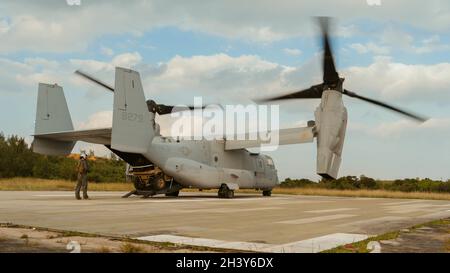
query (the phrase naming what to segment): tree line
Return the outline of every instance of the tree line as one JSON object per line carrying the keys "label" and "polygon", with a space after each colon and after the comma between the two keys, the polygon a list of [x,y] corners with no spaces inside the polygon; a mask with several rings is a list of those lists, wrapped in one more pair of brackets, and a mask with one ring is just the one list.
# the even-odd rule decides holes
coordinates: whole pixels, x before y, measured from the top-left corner
{"label": "tree line", "polygon": [[288,188],[301,187],[334,189],[345,190],[356,190],[360,189],[379,190],[410,192],[429,192],[450,193],[450,179],[446,181],[434,180],[427,178],[422,179],[420,178],[413,178],[399,179],[391,181],[378,180],[362,175],[360,177],[354,176],[345,176],[335,180],[331,180],[323,179],[318,182],[315,182],[308,179],[292,179],[288,178],[280,184],[280,187]]}
{"label": "tree line", "polygon": [[[31,147],[26,142],[24,138],[14,135],[7,137],[0,133],[0,178],[23,177],[30,177],[48,179],[53,179],[76,180],[77,177],[76,168],[78,162],[77,158],[72,157],[54,156],[49,156],[37,154],[33,152]],[[88,180],[95,182],[125,182],[125,162],[119,159],[113,153],[110,158],[96,158],[93,151],[89,151],[89,159],[90,171],[88,174]]]}
{"label": "tree line", "polygon": [[[73,157],[51,156],[42,155],[34,153],[31,148],[26,142],[24,138],[14,135],[6,137],[0,132],[0,178],[23,177],[29,177],[49,179],[77,180],[76,166],[79,161]],[[363,175],[359,177],[355,176],[345,176],[335,180],[329,180],[323,179],[317,182],[307,179],[292,179],[288,178],[280,184],[280,187],[315,187],[320,188],[348,190],[367,189],[374,190],[378,189],[383,190],[411,192],[415,191],[424,192],[445,192],[450,193],[450,180],[446,181],[438,181],[427,178],[423,179],[417,178],[398,179],[393,181],[376,180]],[[88,174],[88,180],[95,182],[125,182],[125,162],[118,158],[113,154],[108,158],[96,158],[92,150],[89,154],[90,171]]]}

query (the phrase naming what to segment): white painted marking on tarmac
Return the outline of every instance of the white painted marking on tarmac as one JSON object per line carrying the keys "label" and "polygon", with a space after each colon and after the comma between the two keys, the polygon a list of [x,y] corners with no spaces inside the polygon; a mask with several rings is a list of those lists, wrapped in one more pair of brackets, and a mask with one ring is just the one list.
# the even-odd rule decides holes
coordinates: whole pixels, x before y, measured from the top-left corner
{"label": "white painted marking on tarmac", "polygon": [[[265,198],[258,198],[260,197],[255,198],[231,199],[209,198],[201,198],[189,197],[192,198],[196,198],[194,199],[185,199],[183,198],[171,200],[166,199],[162,199],[156,198],[148,200],[142,200],[134,202],[136,203],[175,203],[182,202],[180,203],[189,202],[226,202],[235,203],[253,201],[258,201],[269,200]],[[270,198],[270,200],[281,200],[286,199],[288,198]]]}
{"label": "white painted marking on tarmac", "polygon": [[423,203],[428,201],[426,200],[414,200],[410,201],[404,200],[406,201],[399,201],[386,203],[382,203],[381,205],[386,206],[390,206],[401,205],[417,203]]}
{"label": "white painted marking on tarmac", "polygon": [[203,246],[215,248],[223,248],[239,250],[256,251],[259,249],[269,246],[268,244],[257,243],[245,242],[231,242],[219,240],[202,238],[197,238],[181,236],[169,235],[156,235],[152,236],[137,237],[138,240],[152,241],[155,242],[167,242],[177,244],[181,244],[199,246]]}
{"label": "white painted marking on tarmac", "polygon": [[320,210],[316,210],[304,211],[307,213],[328,213],[337,212],[353,210],[357,210],[359,208],[339,208],[337,209],[332,209]]}
{"label": "white painted marking on tarmac", "polygon": [[201,238],[196,238],[183,236],[169,235],[161,234],[163,235],[144,236],[135,239],[156,242],[167,242],[171,243],[216,248],[220,248],[238,250],[274,253],[315,253],[336,247],[342,245],[356,242],[367,239],[369,235],[358,234],[336,233],[305,240],[284,244],[271,244],[247,242],[233,242],[220,240]]}
{"label": "white painted marking on tarmac", "polygon": [[[34,197],[74,197],[74,194],[39,194],[37,195],[31,195]],[[122,196],[119,194],[93,194],[89,193],[90,196]]]}
{"label": "white painted marking on tarmac", "polygon": [[271,210],[275,210],[284,209],[280,207],[259,207],[257,208],[224,208],[204,209],[189,209],[186,210],[184,209],[176,211],[179,213],[234,213],[249,212],[262,211]]}
{"label": "white painted marking on tarmac", "polygon": [[[214,197],[199,197],[188,195],[176,199],[160,197],[150,198],[151,199],[135,200],[127,202],[129,203],[175,203],[198,202],[228,202],[235,203],[252,201],[256,201],[267,200],[267,198],[259,197],[252,197],[246,198],[246,197],[231,199],[222,199]],[[70,194],[41,194],[31,195],[34,197],[74,197],[74,193]],[[123,193],[110,194],[106,193],[90,193],[89,196],[92,197],[122,197]],[[273,197],[269,200],[285,200],[290,198],[284,197]]]}
{"label": "white painted marking on tarmac", "polygon": [[306,224],[320,222],[334,220],[347,218],[352,217],[354,217],[358,215],[348,214],[335,214],[337,215],[332,215],[322,216],[318,217],[304,218],[294,220],[280,221],[275,223],[284,224]]}
{"label": "white painted marking on tarmac", "polygon": [[364,240],[368,238],[368,235],[359,234],[337,233],[327,235],[300,241],[290,243],[286,244],[273,246],[268,248],[262,249],[263,252],[284,253],[315,253],[326,250],[334,248],[339,246]]}
{"label": "white painted marking on tarmac", "polygon": [[350,222],[349,222],[337,225],[337,227],[347,227],[352,226],[356,227],[367,226],[373,226],[373,225],[385,222],[399,222],[408,219],[408,217],[396,216],[384,216],[382,217],[375,218],[369,219]]}

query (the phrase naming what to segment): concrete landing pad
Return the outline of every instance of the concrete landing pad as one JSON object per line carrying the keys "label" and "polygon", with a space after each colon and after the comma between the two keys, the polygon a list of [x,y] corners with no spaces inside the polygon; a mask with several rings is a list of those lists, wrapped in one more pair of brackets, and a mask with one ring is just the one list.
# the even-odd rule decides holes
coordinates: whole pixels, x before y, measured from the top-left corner
{"label": "concrete landing pad", "polygon": [[183,193],[177,198],[163,196],[146,199],[135,197],[125,199],[119,198],[125,193],[119,192],[90,192],[91,200],[75,200],[72,192],[14,192],[2,191],[0,195],[0,222],[110,235],[120,235],[149,240],[175,242],[206,246],[210,245],[239,250],[252,250],[268,252],[315,252],[333,247],[337,245],[364,239],[369,235],[379,234],[432,220],[450,217],[450,201],[368,198],[328,197],[320,196],[278,195],[263,197],[259,194],[236,194],[236,199],[218,199],[214,193]]}

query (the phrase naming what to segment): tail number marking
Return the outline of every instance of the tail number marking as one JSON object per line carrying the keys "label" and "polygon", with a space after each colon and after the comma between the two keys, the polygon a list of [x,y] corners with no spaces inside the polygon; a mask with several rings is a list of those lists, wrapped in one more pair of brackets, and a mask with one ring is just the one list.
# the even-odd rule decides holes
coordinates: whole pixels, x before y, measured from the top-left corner
{"label": "tail number marking", "polygon": [[122,120],[127,121],[133,122],[137,122],[142,123],[144,119],[143,114],[134,113],[128,112],[122,112]]}

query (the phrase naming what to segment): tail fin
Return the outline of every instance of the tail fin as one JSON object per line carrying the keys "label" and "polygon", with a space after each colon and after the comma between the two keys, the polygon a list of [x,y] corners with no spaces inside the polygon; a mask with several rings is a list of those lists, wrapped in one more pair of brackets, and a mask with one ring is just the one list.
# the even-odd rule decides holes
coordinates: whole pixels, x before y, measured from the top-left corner
{"label": "tail fin", "polygon": [[139,153],[141,154],[147,151],[155,134],[154,131],[154,114],[149,112],[146,102],[140,76],[138,72],[127,69],[116,67],[113,116],[113,123],[111,141],[111,148],[124,152]]}
{"label": "tail fin", "polygon": [[58,141],[39,138],[39,134],[44,134],[67,131],[73,131],[73,126],[72,122],[62,87],[57,85],[52,85],[41,83],[39,84],[35,128],[35,137],[33,143],[33,151],[39,153],[51,155],[65,155],[71,152],[75,143],[71,141]]}

